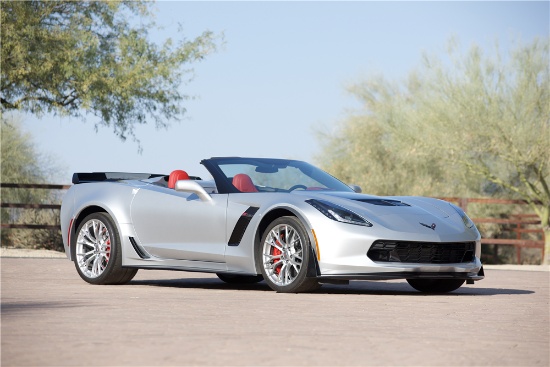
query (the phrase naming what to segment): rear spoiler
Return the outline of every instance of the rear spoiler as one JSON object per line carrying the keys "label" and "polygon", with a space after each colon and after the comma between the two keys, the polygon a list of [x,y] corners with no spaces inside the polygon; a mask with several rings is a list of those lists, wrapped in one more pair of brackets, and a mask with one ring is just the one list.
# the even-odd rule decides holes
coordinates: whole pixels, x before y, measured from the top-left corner
{"label": "rear spoiler", "polygon": [[[95,182],[109,181],[132,180],[144,180],[157,177],[165,177],[165,181],[168,181],[168,175],[164,174],[140,173],[111,172],[92,172],[90,173],[74,173],[72,179],[72,183],[75,184]],[[189,176],[189,180],[202,180],[199,176]]]}
{"label": "rear spoiler", "polygon": [[142,180],[157,177],[167,176],[164,174],[138,173],[111,172],[92,172],[90,173],[74,173],[72,179],[72,183],[76,184],[92,182],[110,181],[129,180]]}

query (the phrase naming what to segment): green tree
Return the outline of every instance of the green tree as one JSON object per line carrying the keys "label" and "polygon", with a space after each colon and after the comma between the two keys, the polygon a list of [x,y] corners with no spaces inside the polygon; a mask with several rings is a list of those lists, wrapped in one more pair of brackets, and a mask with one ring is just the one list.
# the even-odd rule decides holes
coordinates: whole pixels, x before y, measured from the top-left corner
{"label": "green tree", "polygon": [[[3,116],[0,123],[1,137],[1,181],[5,183],[47,183],[51,176],[56,170],[54,163],[35,149],[33,140],[30,134],[22,132],[20,124],[17,120]],[[32,248],[43,248],[63,251],[63,247],[60,230],[38,229],[18,229],[9,228],[1,230],[1,246],[10,246]],[[44,210],[1,208],[1,223],[59,224],[59,213],[55,210]],[[2,188],[1,193],[2,202],[11,203],[34,204],[44,204],[59,203],[60,199],[54,191],[39,189]]]}
{"label": "green tree", "polygon": [[359,183],[379,194],[466,195],[476,194],[506,196],[525,200],[540,218],[545,236],[545,264],[550,263],[550,192],[548,184],[550,177],[550,104],[549,39],[536,39],[529,44],[519,45],[504,57],[497,47],[493,55],[485,55],[478,46],[472,46],[468,52],[462,54],[456,42],[450,42],[447,59],[425,55],[421,66],[406,78],[398,81],[388,81],[381,77],[373,77],[352,87],[351,91],[363,104],[363,108],[342,122],[335,133],[324,137],[324,151],[321,157],[326,169],[350,181]]}
{"label": "green tree", "polygon": [[[150,116],[158,127],[167,127],[170,119],[176,119],[186,110],[181,103],[189,97],[182,94],[179,87],[190,71],[187,64],[200,60],[216,48],[215,36],[209,31],[190,41],[184,39],[177,43],[168,38],[161,47],[148,40],[148,30],[157,27],[152,20],[151,2],[142,1],[4,1],[0,2],[1,18],[1,101],[2,111],[17,110],[40,115],[47,112],[84,118],[84,114],[91,113],[99,118],[97,126],[108,126],[124,141],[128,135],[135,139],[134,124],[145,124]],[[131,16],[139,17],[139,22],[131,22]]]}

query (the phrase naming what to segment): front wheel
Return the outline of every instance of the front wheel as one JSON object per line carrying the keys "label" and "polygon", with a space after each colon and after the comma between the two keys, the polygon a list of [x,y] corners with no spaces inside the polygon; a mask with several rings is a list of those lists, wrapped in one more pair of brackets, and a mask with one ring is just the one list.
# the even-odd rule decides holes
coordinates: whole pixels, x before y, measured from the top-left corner
{"label": "front wheel", "polygon": [[303,225],[296,217],[286,216],[274,220],[267,228],[263,235],[260,243],[256,250],[256,258],[263,277],[269,287],[278,292],[291,293],[295,293],[311,291],[318,288],[319,284],[315,278],[306,278],[309,263],[315,259],[311,258],[309,238]]}
{"label": "front wheel", "polygon": [[122,253],[119,233],[112,219],[107,213],[98,212],[89,215],[85,218],[78,227],[76,233],[76,239],[72,245],[72,257],[74,260],[76,269],[81,278],[87,282],[93,284],[123,284],[128,282],[137,274],[137,269],[122,268]]}
{"label": "front wheel", "polygon": [[444,293],[451,292],[461,287],[466,280],[460,279],[407,279],[407,282],[415,289],[421,292],[430,293]]}

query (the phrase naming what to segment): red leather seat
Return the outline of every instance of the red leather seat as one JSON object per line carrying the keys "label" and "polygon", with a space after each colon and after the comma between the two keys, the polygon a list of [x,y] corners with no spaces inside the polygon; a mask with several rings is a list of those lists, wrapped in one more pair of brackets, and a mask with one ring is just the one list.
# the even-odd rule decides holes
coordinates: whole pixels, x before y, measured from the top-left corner
{"label": "red leather seat", "polygon": [[174,189],[175,185],[178,180],[190,180],[189,176],[185,171],[181,170],[176,170],[172,171],[169,177],[168,184],[168,188]]}
{"label": "red leather seat", "polygon": [[244,192],[258,192],[257,188],[254,185],[251,179],[248,175],[244,174],[238,174],[233,177],[232,183],[239,191]]}

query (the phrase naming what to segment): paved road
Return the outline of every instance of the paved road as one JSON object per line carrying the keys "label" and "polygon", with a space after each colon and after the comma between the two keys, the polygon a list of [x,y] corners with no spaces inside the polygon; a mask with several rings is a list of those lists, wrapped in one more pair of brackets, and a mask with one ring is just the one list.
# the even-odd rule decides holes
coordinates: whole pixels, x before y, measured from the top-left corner
{"label": "paved road", "polygon": [[122,286],[93,286],[81,281],[69,260],[1,258],[2,303],[1,314],[1,366],[76,366],[211,365],[319,366],[394,365],[438,365],[549,366],[549,272],[486,270],[486,279],[447,295],[423,295],[414,291],[403,281],[377,282],[353,282],[348,286],[326,286],[314,294],[278,294],[269,290],[265,284],[243,287],[228,286],[209,274],[141,270],[130,284]]}

